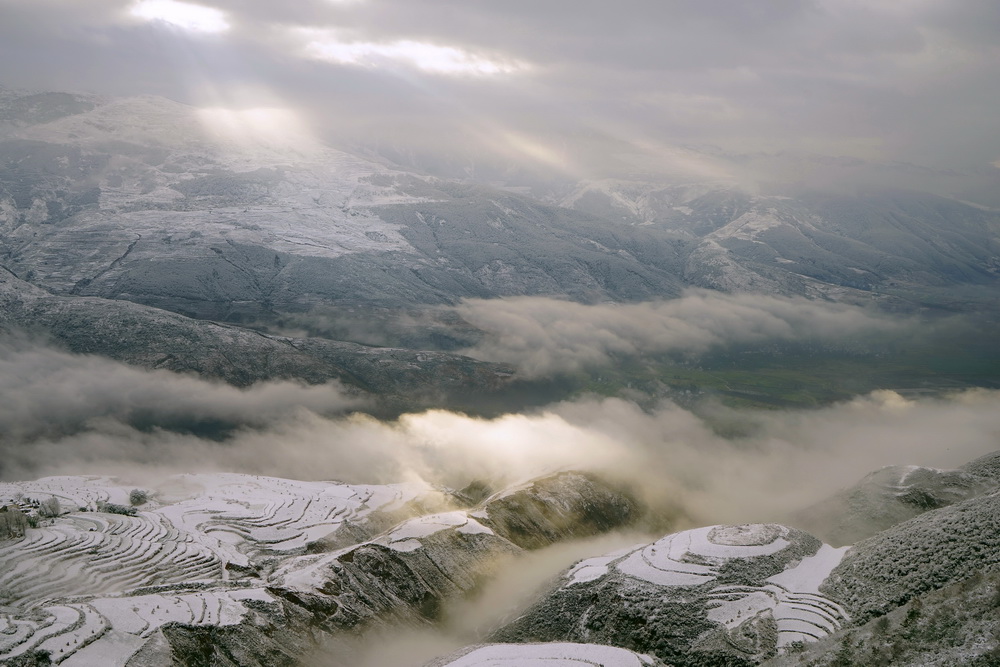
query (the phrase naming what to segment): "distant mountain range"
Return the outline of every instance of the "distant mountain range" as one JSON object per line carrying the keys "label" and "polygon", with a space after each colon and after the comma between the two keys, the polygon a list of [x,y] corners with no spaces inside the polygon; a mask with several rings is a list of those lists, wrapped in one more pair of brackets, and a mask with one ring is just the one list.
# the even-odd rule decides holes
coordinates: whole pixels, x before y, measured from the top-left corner
{"label": "distant mountain range", "polygon": [[[795,198],[750,194],[723,183],[662,184],[616,180],[577,183],[543,201],[501,187],[426,177],[299,139],[278,146],[268,137],[214,131],[203,111],[158,98],[117,98],[0,90],[0,267],[5,268],[3,326],[43,332],[73,350],[101,354],[146,366],[198,371],[239,385],[279,376],[317,382],[335,378],[375,394],[412,393],[406,368],[427,376],[426,394],[438,396],[446,385],[503,388],[509,369],[491,369],[467,358],[449,357],[450,370],[423,372],[446,358],[315,341],[289,343],[232,328],[250,326],[267,332],[445,352],[470,347],[478,335],[471,326],[440,311],[465,299],[541,295],[588,303],[663,300],[692,287],[860,303],[896,311],[997,312],[1000,281],[1000,214],[941,197],[901,191],[852,196],[813,193]],[[262,365],[231,361],[245,354],[273,360]],[[216,349],[226,339],[230,358],[194,350]]]}
{"label": "distant mountain range", "polygon": [[24,95],[4,90],[0,104],[0,263],[20,278],[58,294],[123,299],[197,317],[234,322],[308,310],[318,304],[392,308],[451,303],[463,298],[545,294],[583,301],[632,301],[672,297],[688,286],[865,301],[896,300],[911,309],[936,300],[936,291],[996,286],[1000,272],[1000,213],[929,195],[899,191],[856,195],[806,194],[795,198],[749,194],[722,183],[661,184],[635,181],[579,182],[569,194],[543,201],[491,186],[422,177],[318,145],[279,146],[212,134],[199,110],[157,98],[105,99],[56,93]]}

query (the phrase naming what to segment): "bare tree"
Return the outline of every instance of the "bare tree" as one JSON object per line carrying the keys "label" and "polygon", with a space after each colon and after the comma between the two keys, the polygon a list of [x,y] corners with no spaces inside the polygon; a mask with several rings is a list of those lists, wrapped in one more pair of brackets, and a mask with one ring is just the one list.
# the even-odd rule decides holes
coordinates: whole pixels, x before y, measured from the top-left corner
{"label": "bare tree", "polygon": [[40,516],[48,518],[60,516],[61,510],[61,506],[58,499],[51,495],[49,498],[41,502],[39,508],[39,512]]}

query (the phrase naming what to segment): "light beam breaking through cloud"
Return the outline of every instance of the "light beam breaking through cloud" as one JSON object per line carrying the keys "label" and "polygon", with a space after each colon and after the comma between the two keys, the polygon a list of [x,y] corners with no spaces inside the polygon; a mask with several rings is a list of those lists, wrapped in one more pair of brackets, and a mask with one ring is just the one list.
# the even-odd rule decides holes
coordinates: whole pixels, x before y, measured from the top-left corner
{"label": "light beam breaking through cloud", "polygon": [[525,64],[514,61],[486,58],[456,47],[411,40],[399,40],[383,43],[379,42],[353,41],[338,37],[335,32],[304,29],[299,32],[308,40],[302,52],[308,57],[338,64],[377,68],[382,66],[403,65],[436,74],[455,76],[487,76],[513,73],[526,68]]}
{"label": "light beam breaking through cloud", "polygon": [[[569,1],[484,3],[419,0],[276,2],[269,0],[91,0],[5,0],[0,32],[0,85],[23,88],[160,95],[199,106],[216,106],[202,95],[205,77],[220,91],[247,85],[270,91],[305,117],[315,118],[329,138],[368,146],[379,141],[446,161],[469,154],[483,167],[493,158],[500,169],[537,166],[539,156],[522,150],[524,162],[512,164],[505,142],[481,142],[469,128],[468,118],[481,118],[534,146],[557,146],[591,178],[617,177],[619,153],[642,153],[642,163],[628,168],[671,179],[686,168],[672,153],[681,148],[756,186],[910,187],[996,206],[999,175],[993,164],[1000,153],[997,125],[1000,4],[970,0],[940,2],[675,2],[628,0],[616,4]],[[245,107],[271,106],[266,100],[255,100]],[[188,39],[224,33],[227,39]],[[601,136],[600,151],[586,151]]]}
{"label": "light beam breaking through cloud", "polygon": [[224,12],[215,8],[202,5],[172,0],[139,0],[130,11],[131,15],[147,21],[160,21],[188,31],[206,33],[220,33],[228,31],[230,27]]}

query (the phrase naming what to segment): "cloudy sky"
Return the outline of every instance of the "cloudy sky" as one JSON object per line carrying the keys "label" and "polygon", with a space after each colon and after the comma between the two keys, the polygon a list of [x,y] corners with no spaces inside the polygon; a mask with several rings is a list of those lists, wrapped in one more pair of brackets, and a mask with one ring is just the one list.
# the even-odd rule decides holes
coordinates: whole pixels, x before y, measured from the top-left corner
{"label": "cloudy sky", "polygon": [[196,5],[167,0],[0,0],[0,86],[157,95],[204,106],[290,108],[320,131],[400,142],[415,149],[475,147],[570,171],[612,149],[629,154],[625,162],[642,169],[681,167],[711,175],[721,154],[725,163],[796,172],[805,162],[857,166],[861,160],[929,180],[948,181],[958,171],[976,176],[962,185],[990,182],[1000,170],[1000,3],[984,0],[538,0],[202,0]]}

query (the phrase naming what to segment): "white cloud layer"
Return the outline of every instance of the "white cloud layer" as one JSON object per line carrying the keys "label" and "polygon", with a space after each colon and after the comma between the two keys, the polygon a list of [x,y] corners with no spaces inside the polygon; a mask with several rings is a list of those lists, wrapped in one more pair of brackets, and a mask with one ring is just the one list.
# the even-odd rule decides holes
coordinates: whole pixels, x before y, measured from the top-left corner
{"label": "white cloud layer", "polygon": [[523,64],[485,58],[455,47],[411,40],[398,40],[385,43],[358,41],[338,38],[335,32],[307,30],[299,31],[308,40],[302,52],[308,57],[340,64],[366,67],[395,66],[401,65],[432,73],[459,76],[463,75],[486,76],[511,73],[524,68]]}
{"label": "white cloud layer", "polygon": [[647,303],[589,305],[543,297],[523,297],[488,300],[467,300],[455,309],[463,318],[486,333],[484,340],[465,353],[480,359],[514,364],[527,375],[539,376],[610,364],[616,356],[667,353],[698,354],[722,345],[811,340],[833,342],[851,336],[899,330],[906,325],[906,320],[894,319],[854,306],[795,298],[750,294],[728,294],[694,289],[678,299]]}
{"label": "white cloud layer", "polygon": [[[137,369],[94,357],[72,355],[43,347],[4,344],[0,362],[0,479],[28,479],[51,474],[116,474],[135,482],[152,483],[169,474],[193,471],[230,471],[308,479],[336,479],[369,484],[419,479],[458,488],[476,479],[508,484],[563,469],[591,470],[625,480],[658,507],[696,523],[776,520],[859,479],[870,470],[893,463],[954,467],[1000,447],[1000,391],[974,390],[942,398],[907,399],[891,391],[881,391],[840,404],[812,410],[736,410],[703,404],[696,413],[666,401],[646,411],[626,400],[586,398],[486,420],[440,410],[409,414],[388,422],[348,411],[362,406],[335,387],[266,383],[242,390],[185,376]],[[742,437],[722,437],[714,426],[735,421],[742,425]]]}

